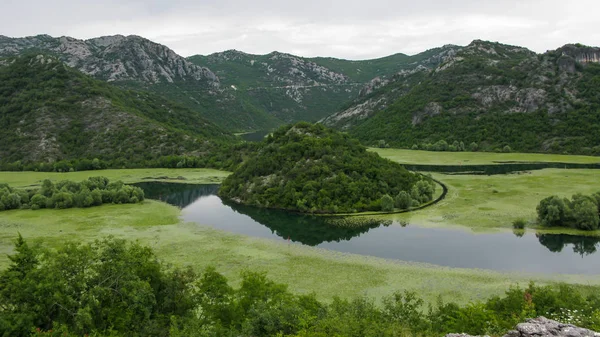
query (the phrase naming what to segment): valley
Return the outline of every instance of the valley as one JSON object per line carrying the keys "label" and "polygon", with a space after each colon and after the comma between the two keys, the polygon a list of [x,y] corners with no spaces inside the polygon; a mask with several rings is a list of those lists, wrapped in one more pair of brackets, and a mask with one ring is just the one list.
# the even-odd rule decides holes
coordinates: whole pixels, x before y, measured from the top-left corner
{"label": "valley", "polygon": [[[495,336],[534,314],[560,319],[563,311],[586,306],[578,325],[593,328],[600,327],[600,252],[600,77],[599,48],[572,43],[541,54],[521,47],[476,40],[465,46],[447,45],[413,55],[397,54],[377,59],[356,61],[324,57],[307,58],[280,52],[258,55],[232,50],[206,55],[180,56],[166,46],[138,36],[107,36],[83,40],[40,35],[21,38],[0,37],[0,315],[0,335],[26,336],[33,326],[41,334],[61,333],[77,335],[151,336],[224,335],[265,336],[327,336],[344,329],[342,322],[371,317],[373,335],[438,335],[458,331]],[[105,177],[120,188],[103,191],[92,183],[75,184],[91,177]],[[75,200],[68,204],[29,202],[49,185],[53,189],[41,198]],[[76,200],[78,193],[100,195],[100,200]]]}

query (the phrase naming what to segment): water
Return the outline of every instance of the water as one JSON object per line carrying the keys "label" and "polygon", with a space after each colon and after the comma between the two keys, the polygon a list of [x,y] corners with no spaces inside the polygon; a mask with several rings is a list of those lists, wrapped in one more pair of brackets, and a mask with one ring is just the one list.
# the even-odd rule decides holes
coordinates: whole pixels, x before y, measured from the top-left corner
{"label": "water", "polygon": [[488,269],[502,271],[512,271],[553,274],[600,274],[600,255],[597,251],[600,246],[600,238],[593,237],[562,235],[538,235],[529,232],[521,236],[509,232],[478,234],[465,230],[438,228],[424,228],[411,225],[404,227],[397,223],[381,223],[373,220],[360,228],[342,228],[329,225],[327,218],[296,214],[280,211],[260,209],[223,202],[216,194],[219,185],[194,185],[159,183],[137,184],[144,189],[148,198],[159,199],[182,208],[183,220],[213,227],[218,229],[236,233],[319,247],[336,251],[359,254],[406,261],[421,262],[451,267]]}

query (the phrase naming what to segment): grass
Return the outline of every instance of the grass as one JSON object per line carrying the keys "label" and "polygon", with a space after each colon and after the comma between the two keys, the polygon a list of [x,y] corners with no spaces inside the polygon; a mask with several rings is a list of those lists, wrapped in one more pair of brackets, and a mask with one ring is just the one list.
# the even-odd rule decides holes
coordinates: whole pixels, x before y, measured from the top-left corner
{"label": "grass", "polygon": [[[443,226],[456,225],[465,226],[475,230],[487,230],[497,228],[512,228],[512,222],[519,217],[527,221],[534,221],[536,217],[536,207],[540,200],[552,195],[558,195],[564,197],[569,197],[576,193],[590,194],[594,192],[600,191],[599,173],[595,170],[575,169],[543,169],[520,174],[498,175],[489,176],[479,175],[449,175],[434,173],[433,177],[445,183],[449,189],[449,193],[444,200],[437,204],[417,212],[394,215],[395,219],[400,219],[409,223],[430,226]],[[588,232],[576,231],[567,229],[557,230],[574,234],[591,234]],[[558,231],[553,229],[554,233]]]}
{"label": "grass", "polygon": [[84,171],[64,173],[50,172],[0,172],[0,183],[7,183],[12,187],[22,188],[39,186],[44,179],[49,179],[55,181],[64,180],[81,181],[93,176],[104,176],[108,178],[112,181],[117,180],[121,180],[127,183],[132,183],[144,181],[153,181],[180,182],[194,184],[219,183],[231,173],[212,169],[160,169],[116,169],[106,170]]}
{"label": "grass", "polygon": [[[216,230],[203,226],[179,222],[179,209],[159,202],[147,201],[141,204],[127,205],[105,205],[88,209],[44,210],[35,211],[23,210],[0,212],[0,270],[8,265],[6,254],[12,253],[12,242],[18,233],[38,244],[57,246],[68,240],[80,241],[91,240],[109,235],[137,240],[154,248],[161,260],[177,266],[190,266],[199,271],[212,264],[233,281],[238,283],[240,271],[247,269],[264,271],[275,281],[289,284],[291,290],[297,293],[315,292],[320,299],[329,300],[335,296],[348,297],[364,295],[380,298],[397,290],[410,290],[418,292],[429,302],[434,302],[439,294],[446,299],[463,303],[500,294],[514,284],[525,284],[532,280],[542,284],[560,281],[585,285],[600,285],[600,276],[566,275],[552,276],[451,268],[383,259],[335,252],[272,240],[248,237]],[[425,226],[465,226],[475,230],[511,230],[513,220],[520,218],[530,221],[535,218],[535,207],[541,199],[550,195],[570,196],[575,193],[590,193],[600,190],[596,170],[571,170],[547,169],[521,174],[489,176],[473,176],[433,174],[433,177],[445,183],[450,190],[445,200],[429,208],[417,212],[385,216],[398,220]],[[44,178],[82,180],[90,176],[101,175],[130,182],[167,177],[171,180],[192,183],[218,182],[230,173],[221,171],[198,169],[140,169],[136,170],[112,170],[64,173],[0,172],[0,182],[6,182],[16,187],[25,187],[39,184]],[[423,152],[433,161],[435,155],[470,156],[475,163],[489,163],[496,156],[510,156],[500,160],[513,160],[525,156],[532,161],[532,155],[479,153],[474,154]],[[420,153],[422,151],[389,150],[390,159],[400,161],[401,154]],[[549,160],[563,161],[563,156],[541,155]],[[447,161],[449,157],[438,159],[437,164]],[[187,180],[175,180],[182,175]]]}
{"label": "grass", "polygon": [[499,153],[477,152],[444,152],[420,151],[403,149],[383,148],[370,148],[369,150],[377,153],[381,156],[395,161],[400,163],[411,164],[453,165],[470,165],[493,164],[500,162],[516,161],[525,162],[551,162],[574,163],[600,163],[600,157],[573,155],[541,154],[527,153]]}
{"label": "grass", "polygon": [[430,303],[435,301],[439,295],[446,299],[464,303],[502,293],[516,283],[524,285],[531,280],[544,284],[559,281],[589,285],[600,285],[600,277],[576,276],[546,276],[439,267],[335,252],[272,240],[255,238],[225,232],[194,224],[186,224],[179,221],[177,208],[159,202],[147,201],[141,204],[125,205],[107,205],[86,209],[50,210],[19,210],[0,213],[0,269],[4,269],[9,262],[5,255],[12,252],[12,242],[19,232],[27,239],[37,244],[57,246],[69,240],[79,242],[111,235],[138,241],[154,248],[162,261],[181,267],[190,266],[199,272],[211,264],[237,284],[240,272],[247,269],[266,272],[269,277],[275,281],[289,284],[291,290],[297,293],[316,293],[321,300],[331,300],[334,296],[349,297],[365,295],[376,298],[380,298],[397,290],[410,290],[418,292]]}

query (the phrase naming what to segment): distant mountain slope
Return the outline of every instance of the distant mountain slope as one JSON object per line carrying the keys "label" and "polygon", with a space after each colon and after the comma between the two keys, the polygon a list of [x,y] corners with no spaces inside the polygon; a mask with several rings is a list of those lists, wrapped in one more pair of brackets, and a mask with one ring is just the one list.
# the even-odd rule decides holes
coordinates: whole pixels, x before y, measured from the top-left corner
{"label": "distant mountain slope", "polygon": [[3,60],[0,72],[0,162],[43,162],[79,158],[95,158],[111,160],[141,161],[168,155],[204,152],[217,143],[230,142],[233,137],[213,124],[200,118],[193,112],[150,93],[123,90],[101,81],[95,80],[67,66],[54,57],[40,54],[29,54],[15,58]]}
{"label": "distant mountain slope", "polygon": [[447,46],[413,56],[398,54],[374,60],[353,61],[330,58],[304,58],[288,54],[276,52],[265,55],[254,55],[232,50],[206,56],[198,55],[189,57],[188,60],[198,65],[212,69],[220,79],[223,87],[234,91],[239,100],[266,112],[284,122],[305,121],[317,121],[342,108],[346,103],[355,99],[363,89],[367,85],[375,78],[375,83],[385,82],[387,77],[402,71],[411,71],[416,68],[436,66],[441,60],[439,54],[443,53],[451,46]]}
{"label": "distant mountain slope", "polygon": [[221,80],[223,85],[236,95],[240,101],[252,106],[273,116],[282,122],[293,122],[298,120],[315,121],[339,109],[343,103],[356,97],[363,84],[352,81],[348,76],[331,70],[307,59],[287,54],[275,52],[267,55],[252,55],[232,50],[207,56],[199,55],[188,58],[193,63],[213,69]]}
{"label": "distant mountain slope", "polygon": [[54,55],[70,66],[98,79],[115,83],[121,87],[153,91],[194,111],[199,115],[225,128],[233,130],[249,130],[274,127],[282,123],[278,119],[240,101],[233,90],[221,88],[218,77],[207,68],[193,64],[177,54],[167,47],[137,36],[108,36],[85,40],[80,40],[68,37],[55,38],[45,35],[23,38],[11,38],[0,36],[0,57],[16,56],[31,51],[37,51]]}
{"label": "distant mountain slope", "polygon": [[568,45],[554,51],[539,55],[524,48],[481,41],[476,41],[447,55],[439,66],[429,69],[422,68],[396,75],[389,82],[370,90],[341,111],[322,120],[326,125],[348,130],[353,135],[370,145],[382,140],[396,146],[408,147],[444,140],[448,142],[459,141],[469,144],[474,142],[481,148],[491,150],[506,146],[518,151],[600,154],[600,49],[578,45]]}

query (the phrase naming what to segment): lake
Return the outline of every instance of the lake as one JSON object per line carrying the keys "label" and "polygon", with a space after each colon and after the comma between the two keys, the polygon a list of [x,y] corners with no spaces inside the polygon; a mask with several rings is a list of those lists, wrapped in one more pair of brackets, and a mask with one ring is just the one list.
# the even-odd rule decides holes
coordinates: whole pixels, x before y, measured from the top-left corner
{"label": "lake", "polygon": [[262,209],[223,202],[216,194],[219,185],[197,185],[147,182],[134,184],[144,189],[147,198],[160,200],[182,208],[182,219],[187,222],[192,222],[230,232],[282,241],[292,244],[302,244],[341,252],[373,256],[390,259],[426,263],[451,267],[488,269],[492,270],[555,274],[600,274],[600,254],[596,251],[600,246],[600,238],[594,237],[563,235],[537,235],[529,231],[522,236],[507,232],[476,234],[467,229],[425,228],[412,224],[405,226],[392,221],[384,222],[366,218],[360,228],[339,227],[330,224],[331,218],[296,214],[282,211]]}

